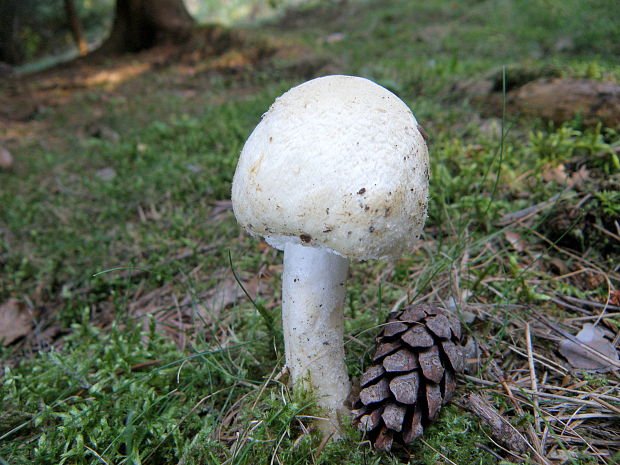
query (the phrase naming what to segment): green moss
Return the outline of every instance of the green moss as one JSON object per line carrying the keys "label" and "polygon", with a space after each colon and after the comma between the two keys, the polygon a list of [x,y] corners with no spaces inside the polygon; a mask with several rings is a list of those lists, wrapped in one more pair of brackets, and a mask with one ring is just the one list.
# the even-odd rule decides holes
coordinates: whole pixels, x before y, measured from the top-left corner
{"label": "green moss", "polygon": [[440,417],[435,424],[426,430],[423,438],[427,445],[417,441],[412,447],[414,460],[409,463],[416,463],[428,465],[453,462],[459,464],[470,464],[489,465],[499,463],[495,457],[480,446],[493,447],[487,433],[482,428],[478,419],[454,406],[448,406],[442,410]]}

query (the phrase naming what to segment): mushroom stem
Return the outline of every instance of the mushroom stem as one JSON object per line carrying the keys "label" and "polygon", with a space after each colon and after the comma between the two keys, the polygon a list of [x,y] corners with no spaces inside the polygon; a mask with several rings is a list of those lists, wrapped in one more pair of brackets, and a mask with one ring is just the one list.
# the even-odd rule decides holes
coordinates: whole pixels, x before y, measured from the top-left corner
{"label": "mushroom stem", "polygon": [[284,249],[284,267],[282,279],[282,308],[286,363],[290,373],[294,387],[301,385],[312,390],[317,399],[317,404],[327,412],[330,425],[321,425],[321,429],[335,431],[338,427],[337,412],[345,409],[344,403],[349,394],[350,384],[344,360],[343,328],[344,324],[343,308],[346,280],[349,266],[348,259],[324,249],[287,243]]}

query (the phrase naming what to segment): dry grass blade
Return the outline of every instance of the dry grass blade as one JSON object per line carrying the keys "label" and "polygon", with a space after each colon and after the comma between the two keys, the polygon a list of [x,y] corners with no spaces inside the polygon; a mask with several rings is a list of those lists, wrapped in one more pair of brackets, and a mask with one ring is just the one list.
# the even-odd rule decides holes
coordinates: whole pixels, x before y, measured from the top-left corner
{"label": "dry grass blade", "polygon": [[538,403],[538,393],[537,380],[535,368],[535,364],[533,355],[532,342],[529,322],[525,322],[525,334],[528,358],[528,364],[529,368],[530,376],[531,387],[533,392],[534,410],[535,424],[536,431],[540,434],[541,431],[540,426],[540,411]]}

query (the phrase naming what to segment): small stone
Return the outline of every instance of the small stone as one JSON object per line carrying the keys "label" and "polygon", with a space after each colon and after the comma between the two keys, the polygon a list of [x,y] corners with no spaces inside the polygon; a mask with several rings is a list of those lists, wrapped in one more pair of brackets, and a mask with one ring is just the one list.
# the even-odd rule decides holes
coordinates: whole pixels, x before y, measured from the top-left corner
{"label": "small stone", "polygon": [[13,158],[10,152],[6,149],[2,147],[0,147],[0,168],[5,169],[7,170],[12,168],[13,164]]}

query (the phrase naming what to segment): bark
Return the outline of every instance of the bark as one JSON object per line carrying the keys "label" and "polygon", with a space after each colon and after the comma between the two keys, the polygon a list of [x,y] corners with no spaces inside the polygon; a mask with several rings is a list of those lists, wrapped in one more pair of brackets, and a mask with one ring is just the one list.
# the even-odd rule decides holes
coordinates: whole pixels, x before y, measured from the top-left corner
{"label": "bark", "polygon": [[135,52],[163,43],[178,43],[189,39],[195,21],[188,12],[182,0],[116,0],[115,16],[111,33],[101,49],[104,53],[112,53]]}
{"label": "bark", "polygon": [[83,31],[79,17],[75,5],[74,0],[64,0],[65,11],[67,16],[72,34],[79,51],[79,55],[84,55],[88,53],[88,45],[84,37]]}

